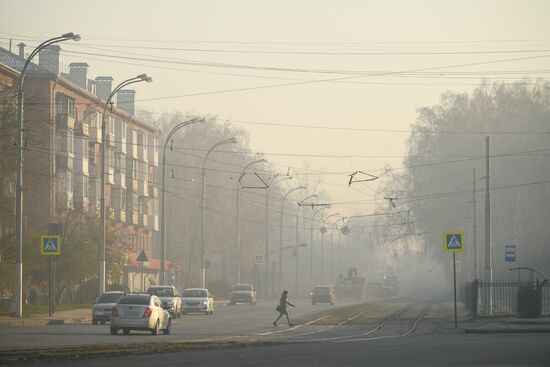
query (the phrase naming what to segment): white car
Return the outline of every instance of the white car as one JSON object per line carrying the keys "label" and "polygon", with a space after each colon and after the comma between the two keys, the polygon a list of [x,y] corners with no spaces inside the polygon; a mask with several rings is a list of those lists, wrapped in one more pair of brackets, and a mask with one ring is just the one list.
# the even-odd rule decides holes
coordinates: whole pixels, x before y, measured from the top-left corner
{"label": "white car", "polygon": [[189,288],[184,291],[181,296],[182,300],[183,314],[194,312],[201,312],[211,316],[214,312],[214,300],[212,295],[207,289],[201,288]]}
{"label": "white car", "polygon": [[112,309],[119,300],[125,293],[121,291],[110,291],[102,294],[96,301],[94,307],[92,311],[92,324],[97,325],[100,321],[102,325],[111,320]]}
{"label": "white car", "polygon": [[171,329],[171,316],[167,309],[168,305],[164,305],[162,301],[155,295],[143,294],[125,294],[112,309],[110,329],[111,334],[116,335],[120,329],[125,334],[129,334],[130,330],[150,331],[154,335],[158,335],[161,329],[164,334],[169,334]]}

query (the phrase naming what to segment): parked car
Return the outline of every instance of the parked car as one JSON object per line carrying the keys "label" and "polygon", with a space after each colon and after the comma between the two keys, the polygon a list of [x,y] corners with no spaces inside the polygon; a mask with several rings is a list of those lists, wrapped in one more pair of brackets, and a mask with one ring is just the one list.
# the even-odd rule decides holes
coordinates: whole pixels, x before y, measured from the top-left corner
{"label": "parked car", "polygon": [[256,302],[256,292],[252,284],[237,284],[233,289],[230,294],[229,298],[230,298],[229,304],[234,305],[241,302],[244,303],[249,303],[255,306]]}
{"label": "parked car", "polygon": [[214,301],[213,296],[207,289],[201,288],[189,288],[184,291],[181,296],[183,303],[183,314],[194,312],[202,312],[208,315],[213,315],[214,311]]}
{"label": "parked car", "polygon": [[335,294],[333,288],[330,286],[317,286],[313,288],[311,295],[311,299],[312,305],[319,303],[328,303],[332,305],[335,303]]}
{"label": "parked car", "polygon": [[115,336],[121,329],[125,335],[129,334],[130,330],[150,331],[154,335],[158,335],[161,329],[164,334],[169,334],[171,329],[171,316],[167,309],[168,306],[164,305],[160,298],[154,295],[146,294],[125,294],[112,309],[110,333]]}
{"label": "parked car", "polygon": [[177,318],[181,316],[182,308],[182,303],[180,295],[175,286],[152,286],[148,288],[147,293],[159,297],[163,302],[169,306],[168,309],[173,318]]}
{"label": "parked car", "polygon": [[92,324],[96,325],[100,322],[104,324],[111,319],[112,309],[124,294],[124,292],[120,291],[110,291],[102,294],[96,301],[94,307],[92,311]]}
{"label": "parked car", "polygon": [[0,308],[8,308],[12,306],[13,301],[11,298],[7,297],[0,297]]}

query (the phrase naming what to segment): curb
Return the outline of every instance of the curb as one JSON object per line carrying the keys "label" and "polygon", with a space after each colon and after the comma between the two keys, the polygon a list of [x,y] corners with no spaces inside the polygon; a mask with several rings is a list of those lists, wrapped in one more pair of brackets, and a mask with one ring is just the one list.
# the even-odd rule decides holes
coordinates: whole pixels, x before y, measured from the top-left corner
{"label": "curb", "polygon": [[0,321],[0,327],[32,327],[52,325],[66,325],[80,323],[87,323],[91,322],[91,318],[82,318],[78,319],[16,319],[10,320]]}
{"label": "curb", "polygon": [[465,333],[470,334],[500,334],[521,333],[550,333],[550,328],[546,328],[528,329],[508,328],[510,329],[465,329]]}

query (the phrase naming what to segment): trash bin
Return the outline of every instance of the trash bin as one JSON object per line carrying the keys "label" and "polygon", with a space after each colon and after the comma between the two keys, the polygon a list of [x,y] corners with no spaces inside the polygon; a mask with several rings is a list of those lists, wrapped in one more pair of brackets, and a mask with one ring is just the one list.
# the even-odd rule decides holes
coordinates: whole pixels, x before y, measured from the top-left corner
{"label": "trash bin", "polygon": [[517,313],[519,318],[535,318],[541,315],[542,302],[542,296],[541,291],[537,288],[531,286],[523,285],[525,286],[520,286],[517,299],[518,301]]}

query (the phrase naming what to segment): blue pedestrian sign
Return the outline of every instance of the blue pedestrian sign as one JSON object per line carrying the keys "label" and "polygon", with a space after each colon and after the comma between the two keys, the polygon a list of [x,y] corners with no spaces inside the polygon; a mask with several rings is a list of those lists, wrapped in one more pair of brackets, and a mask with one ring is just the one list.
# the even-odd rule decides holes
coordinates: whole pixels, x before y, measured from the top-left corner
{"label": "blue pedestrian sign", "polygon": [[516,245],[506,245],[505,248],[505,261],[508,262],[516,262]]}
{"label": "blue pedestrian sign", "polygon": [[42,235],[41,238],[41,255],[45,255],[49,256],[54,255],[60,255],[61,237],[62,236],[52,235]]}
{"label": "blue pedestrian sign", "polygon": [[464,252],[464,233],[465,232],[461,231],[453,232],[444,232],[444,252]]}

